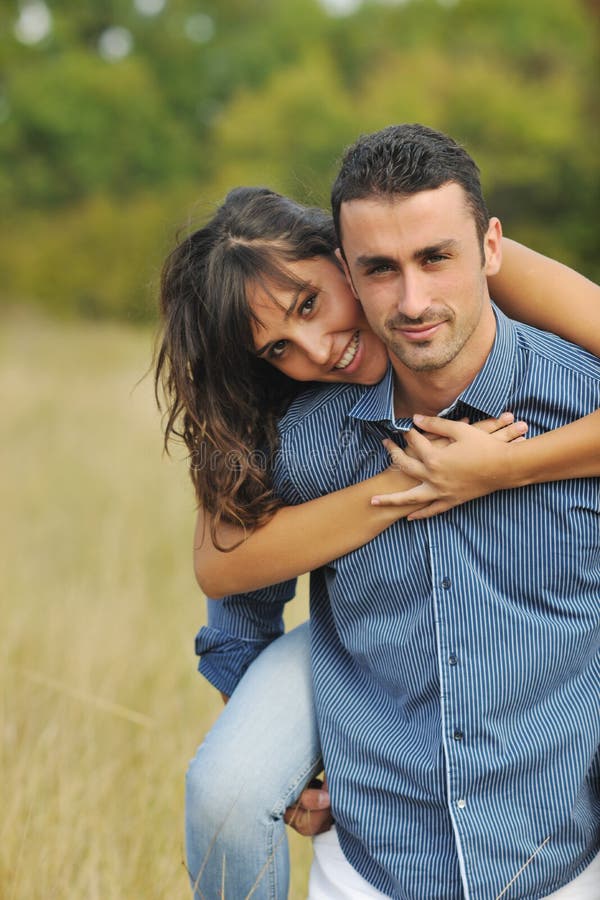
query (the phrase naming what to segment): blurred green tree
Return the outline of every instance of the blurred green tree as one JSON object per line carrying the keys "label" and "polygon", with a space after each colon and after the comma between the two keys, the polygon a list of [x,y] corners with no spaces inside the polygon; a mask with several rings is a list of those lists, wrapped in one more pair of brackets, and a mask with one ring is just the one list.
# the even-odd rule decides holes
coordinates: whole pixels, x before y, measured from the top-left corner
{"label": "blurred green tree", "polygon": [[0,194],[10,230],[0,249],[0,270],[6,299],[32,298],[57,312],[150,317],[151,304],[146,286],[164,253],[174,222],[210,209],[235,183],[266,183],[309,203],[326,204],[340,150],[358,134],[395,121],[422,121],[451,133],[466,145],[480,163],[490,207],[502,217],[508,233],[599,278],[597,236],[598,179],[597,0],[443,0],[366,0],[335,9],[327,0],[68,0],[19,0],[0,10]]}

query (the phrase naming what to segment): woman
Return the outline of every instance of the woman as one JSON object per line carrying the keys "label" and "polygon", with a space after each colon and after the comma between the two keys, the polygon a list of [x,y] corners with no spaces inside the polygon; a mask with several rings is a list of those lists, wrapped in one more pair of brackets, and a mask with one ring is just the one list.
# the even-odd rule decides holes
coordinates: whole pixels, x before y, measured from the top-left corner
{"label": "woman", "polygon": [[[163,272],[162,307],[165,323],[156,376],[164,379],[168,401],[167,436],[181,434],[190,452],[191,473],[201,507],[195,541],[195,567],[202,588],[215,596],[248,590],[290,578],[355,549],[401,517],[430,515],[488,491],[569,476],[599,474],[595,448],[598,413],[559,431],[514,445],[505,441],[523,434],[523,422],[492,435],[503,423],[485,423],[483,430],[435,419],[422,422],[429,432],[442,432],[445,448],[414,433],[407,443],[417,460],[396,449],[393,454],[412,479],[394,467],[367,482],[293,508],[280,509],[269,487],[269,465],[277,449],[277,419],[298,389],[293,380],[377,382],[385,372],[388,355],[370,330],[334,259],[335,239],[330,218],[318,210],[307,210],[265,189],[239,189],[231,193],[208,225],[185,240],[171,255]],[[250,669],[225,712],[198,753],[188,772],[187,815],[188,861],[197,896],[285,896],[287,892],[287,856],[281,816],[303,784],[319,767],[318,741],[311,714],[310,681],[305,629],[300,629],[272,645]],[[570,271],[507,241],[505,266],[491,292],[510,311],[600,352],[590,335],[598,334],[598,308],[588,309],[596,288]],[[400,491],[390,505],[372,505],[370,498]],[[221,638],[213,628],[203,649],[219,650]],[[533,315],[518,304],[522,295],[531,296]],[[569,296],[568,316],[560,307],[563,296]]]}

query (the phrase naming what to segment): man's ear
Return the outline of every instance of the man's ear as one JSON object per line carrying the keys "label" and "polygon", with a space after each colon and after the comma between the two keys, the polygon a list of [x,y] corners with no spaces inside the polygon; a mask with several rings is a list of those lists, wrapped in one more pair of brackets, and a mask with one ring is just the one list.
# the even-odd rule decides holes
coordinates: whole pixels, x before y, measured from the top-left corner
{"label": "man's ear", "polygon": [[342,252],[341,248],[336,248],[335,255],[343,270],[346,278],[353,294],[355,299],[359,300],[358,294],[355,288],[350,271],[347,264],[346,260]]}
{"label": "man's ear", "polygon": [[484,271],[487,276],[495,275],[499,272],[502,260],[502,227],[500,221],[497,217],[490,218],[488,229],[484,237],[483,245],[485,260]]}

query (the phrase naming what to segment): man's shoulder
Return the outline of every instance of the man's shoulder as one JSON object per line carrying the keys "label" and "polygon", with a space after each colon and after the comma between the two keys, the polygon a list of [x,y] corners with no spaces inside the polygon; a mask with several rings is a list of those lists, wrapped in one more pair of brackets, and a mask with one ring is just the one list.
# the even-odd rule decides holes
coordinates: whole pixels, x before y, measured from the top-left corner
{"label": "man's shoulder", "polygon": [[315,384],[305,390],[295,399],[279,422],[279,431],[282,438],[290,437],[298,429],[320,428],[345,419],[348,413],[367,388],[363,385],[358,385],[346,383],[336,383],[331,385],[321,384]]}
{"label": "man's shoulder", "polygon": [[312,386],[295,399],[279,423],[280,444],[273,470],[273,482],[277,493],[287,503],[299,503],[333,491],[333,480],[347,445],[344,437],[349,421],[349,414],[366,389],[363,385],[334,384]]}
{"label": "man's shoulder", "polygon": [[518,348],[529,355],[531,361],[542,367],[554,370],[559,373],[561,369],[569,372],[571,376],[577,376],[594,381],[600,381],[600,359],[579,346],[549,332],[543,331],[520,322],[513,321],[512,325],[516,334]]}

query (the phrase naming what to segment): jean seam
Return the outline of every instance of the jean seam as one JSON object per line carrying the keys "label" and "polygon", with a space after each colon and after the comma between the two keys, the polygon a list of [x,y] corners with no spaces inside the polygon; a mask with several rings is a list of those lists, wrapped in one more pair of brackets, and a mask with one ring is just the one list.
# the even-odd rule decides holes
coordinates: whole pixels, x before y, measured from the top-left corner
{"label": "jean seam", "polygon": [[[293,782],[288,786],[286,792],[280,797],[271,814],[271,821],[268,825],[267,844],[267,859],[271,860],[268,868],[269,878],[269,895],[272,900],[278,900],[277,887],[277,868],[275,864],[275,854],[278,848],[274,843],[275,826],[281,819],[285,810],[289,804],[290,799],[299,785],[305,783],[311,775],[315,775],[322,769],[322,760],[320,752],[297,775]],[[284,834],[282,841],[286,839]]]}
{"label": "jean seam", "polygon": [[314,757],[308,765],[302,769],[291,784],[287,788],[285,793],[281,795],[275,806],[272,814],[274,819],[280,818],[289,804],[290,797],[296,790],[299,784],[306,782],[311,775],[316,775],[322,768],[322,757],[320,753]]}

